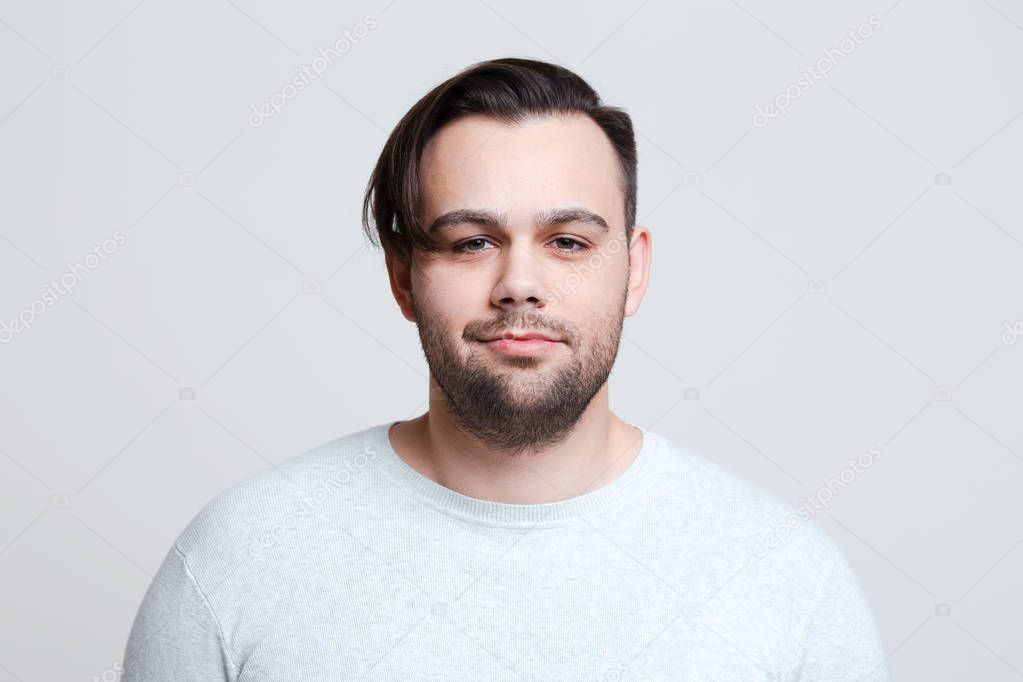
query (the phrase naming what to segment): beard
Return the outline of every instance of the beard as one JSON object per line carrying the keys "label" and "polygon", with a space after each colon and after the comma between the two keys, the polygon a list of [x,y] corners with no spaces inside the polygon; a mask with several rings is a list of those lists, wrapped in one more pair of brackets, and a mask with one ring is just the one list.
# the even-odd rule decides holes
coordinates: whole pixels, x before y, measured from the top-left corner
{"label": "beard", "polygon": [[[421,342],[432,376],[446,398],[448,410],[457,425],[491,447],[512,456],[553,446],[566,440],[592,399],[608,379],[617,354],[623,325],[626,291],[624,287],[619,303],[606,316],[597,319],[590,338],[584,338],[575,326],[534,310],[507,313],[488,321],[472,322],[465,327],[459,342],[452,342],[448,334],[449,326],[441,314],[420,307],[413,296],[412,303]],[[547,355],[527,356],[498,355],[485,348],[477,339],[496,335],[512,327],[549,333],[561,339],[564,346]]]}

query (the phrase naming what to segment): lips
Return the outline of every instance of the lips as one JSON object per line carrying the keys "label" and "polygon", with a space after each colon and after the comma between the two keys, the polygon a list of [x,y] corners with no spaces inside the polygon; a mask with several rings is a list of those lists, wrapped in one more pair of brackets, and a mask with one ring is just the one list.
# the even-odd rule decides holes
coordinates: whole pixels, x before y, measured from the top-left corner
{"label": "lips", "polygon": [[490,337],[482,338],[481,341],[508,340],[514,340],[518,341],[527,340],[542,340],[556,342],[561,339],[537,332],[506,332],[503,334]]}
{"label": "lips", "polygon": [[552,339],[546,335],[538,332],[527,332],[521,333],[507,332],[501,337],[480,340],[484,347],[502,356],[532,357],[537,358],[555,353],[564,344],[560,340]]}

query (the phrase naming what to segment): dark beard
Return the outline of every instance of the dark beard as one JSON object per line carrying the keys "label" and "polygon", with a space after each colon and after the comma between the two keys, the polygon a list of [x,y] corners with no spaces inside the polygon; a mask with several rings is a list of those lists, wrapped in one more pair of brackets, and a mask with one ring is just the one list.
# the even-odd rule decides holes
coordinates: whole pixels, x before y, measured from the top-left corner
{"label": "dark beard", "polygon": [[[624,316],[624,292],[616,314],[605,326],[587,351],[572,355],[569,363],[552,372],[532,375],[529,383],[514,390],[508,378],[529,373],[529,368],[536,367],[549,360],[527,356],[502,356],[498,363],[508,366],[495,371],[481,356],[490,352],[477,342],[479,325],[468,327],[462,339],[471,344],[470,354],[464,361],[443,334],[444,324],[419,310],[413,301],[421,343],[433,378],[447,399],[447,407],[457,425],[491,447],[513,456],[553,446],[566,440],[594,396],[607,381],[617,354]],[[547,316],[533,314],[511,315],[486,325],[490,331],[512,327],[551,329]],[[579,347],[580,334],[557,328],[566,344],[565,352],[572,352]]]}

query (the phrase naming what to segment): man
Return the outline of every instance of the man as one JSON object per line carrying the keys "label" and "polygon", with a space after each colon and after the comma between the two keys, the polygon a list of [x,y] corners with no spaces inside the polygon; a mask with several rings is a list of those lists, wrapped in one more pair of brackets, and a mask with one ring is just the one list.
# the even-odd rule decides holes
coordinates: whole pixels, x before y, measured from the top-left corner
{"label": "man", "polygon": [[838,546],[812,521],[772,532],[796,516],[789,506],[658,433],[626,423],[609,411],[607,380],[617,353],[624,317],[638,311],[651,268],[651,232],[635,224],[637,163],[632,125],[625,112],[605,106],[583,79],[555,65],[523,59],[499,59],[474,65],[433,89],[409,111],[389,137],[367,188],[362,221],[371,239],[383,247],[392,291],[403,315],[416,324],[430,370],[429,409],[415,420],[382,423],[327,443],[220,494],[199,513],[175,542],[143,601],[128,643],[124,676],[130,680],[326,680],[330,679],[603,680],[627,679],[814,680],[888,679],[881,642],[866,598]]}

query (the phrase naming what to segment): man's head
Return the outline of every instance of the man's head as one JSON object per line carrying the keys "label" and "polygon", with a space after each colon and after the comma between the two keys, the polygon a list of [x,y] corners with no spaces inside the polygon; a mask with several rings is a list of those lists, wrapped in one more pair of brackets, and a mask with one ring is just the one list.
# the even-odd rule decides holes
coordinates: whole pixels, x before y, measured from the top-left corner
{"label": "man's head", "polygon": [[[409,111],[389,137],[365,194],[363,222],[371,241],[370,212],[385,253],[393,292],[406,318],[416,323],[433,379],[446,399],[446,408],[460,427],[495,447],[512,454],[557,443],[567,437],[595,395],[603,388],[616,357],[624,317],[635,313],[646,286],[649,263],[649,232],[634,226],[636,205],[636,153],[631,121],[623,111],[603,106],[595,92],[579,77],[555,65],[520,59],[499,59],[475,65],[436,87]],[[536,332],[556,341],[536,350],[523,343],[491,343],[491,339]]]}

